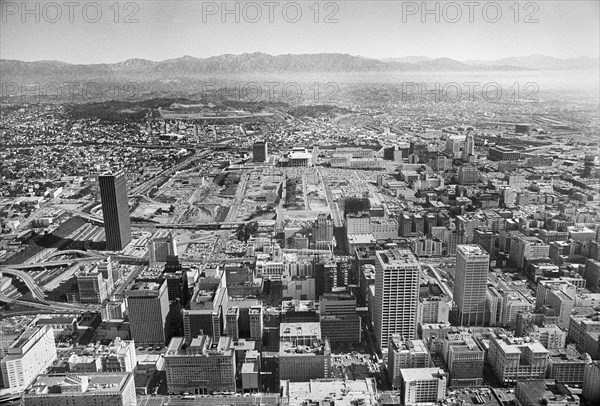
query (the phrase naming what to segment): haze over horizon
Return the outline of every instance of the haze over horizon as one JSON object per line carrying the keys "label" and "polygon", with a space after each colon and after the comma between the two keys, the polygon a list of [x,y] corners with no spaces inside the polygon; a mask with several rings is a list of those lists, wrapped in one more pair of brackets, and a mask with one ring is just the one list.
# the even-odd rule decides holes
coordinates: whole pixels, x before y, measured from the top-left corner
{"label": "haze over horizon", "polygon": [[[226,2],[231,11],[240,6],[232,15],[221,9],[221,2],[177,2],[174,8],[173,2],[160,1],[120,3],[118,13],[109,3],[101,3],[100,14],[95,14],[97,10],[87,9],[85,17],[81,9],[74,9],[71,23],[68,9],[57,10],[42,1],[37,12],[33,2],[27,2],[30,14],[24,13],[19,2],[2,2],[0,58],[27,61],[54,60],[78,64],[113,63],[134,59],[161,61],[189,55],[200,58],[222,55],[261,52],[272,55],[297,54],[341,53],[379,59],[418,55],[434,58],[446,57],[457,60],[494,60],[517,56],[544,55],[562,59],[584,56],[596,58],[600,55],[600,3],[596,1],[546,2],[516,2],[520,8],[517,14],[509,3],[500,2],[501,14],[494,23],[495,10],[491,9],[485,14],[476,8],[470,23],[468,8],[461,6],[461,17],[455,22],[456,10],[443,8],[448,2],[438,2],[440,9],[438,15],[422,15],[421,10],[407,9],[408,3],[420,7],[420,2],[362,1],[320,2],[317,13],[313,2],[299,2],[300,17],[294,23],[294,9],[290,8],[285,16],[281,10],[294,2],[279,2],[269,22],[269,10],[259,2],[261,18],[255,9],[242,9],[244,3]],[[492,2],[481,2],[482,7]]]}
{"label": "haze over horizon", "polygon": [[516,55],[510,55],[502,58],[488,59],[475,59],[475,58],[463,60],[454,58],[451,56],[443,56],[435,57],[423,55],[408,55],[394,56],[379,58],[374,58],[361,55],[356,55],[345,53],[330,52],[324,53],[292,53],[272,54],[261,51],[249,51],[240,53],[220,54],[205,56],[189,55],[189,54],[177,56],[173,58],[158,60],[134,57],[112,62],[104,62],[82,63],[70,62],[57,59],[37,59],[29,60],[0,57],[1,60],[18,60],[24,62],[59,62],[77,65],[112,64],[125,62],[129,60],[145,60],[158,63],[173,60],[187,58],[204,59],[226,55],[232,55],[239,56],[247,54],[263,54],[271,56],[294,55],[308,55],[331,54],[339,54],[362,58],[384,61],[401,60],[417,60],[421,59],[425,60],[448,59],[466,63],[480,62],[493,62],[505,59],[518,58],[532,58],[536,57],[545,58],[553,58],[561,60],[579,59],[582,58],[599,59],[600,57],[596,57],[581,55],[570,57],[563,57],[540,54]]}

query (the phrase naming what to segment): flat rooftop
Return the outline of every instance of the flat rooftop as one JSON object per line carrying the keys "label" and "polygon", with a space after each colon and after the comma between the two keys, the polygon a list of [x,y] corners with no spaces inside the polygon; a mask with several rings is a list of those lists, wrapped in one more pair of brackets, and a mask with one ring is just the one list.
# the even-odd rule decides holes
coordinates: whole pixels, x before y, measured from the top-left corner
{"label": "flat rooftop", "polygon": [[405,249],[401,249],[396,248],[392,249],[389,249],[376,252],[376,255],[379,259],[384,267],[396,267],[415,266],[419,266],[419,263],[414,255],[411,250]]}
{"label": "flat rooftop", "polygon": [[290,406],[303,405],[306,400],[321,400],[327,397],[331,397],[335,399],[336,406],[346,406],[355,405],[358,399],[364,399],[366,404],[371,404],[370,399],[375,396],[377,391],[375,382],[373,378],[365,378],[367,379],[357,381],[349,380],[344,381],[328,379],[320,380],[310,380],[310,382],[289,382],[285,381],[285,386],[284,393],[287,392]]}
{"label": "flat rooftop", "polygon": [[319,322],[301,322],[295,323],[280,323],[280,335],[281,339],[287,338],[304,337],[310,337],[321,338],[321,328]]}
{"label": "flat rooftop", "polygon": [[477,244],[460,244],[458,245],[457,246],[457,250],[466,255],[474,255],[489,256],[489,255],[482,247]]}
{"label": "flat rooftop", "polygon": [[141,291],[139,290],[155,291],[159,290],[161,285],[157,282],[149,281],[139,281],[134,284],[129,290],[132,291]]}
{"label": "flat rooftop", "polygon": [[[76,374],[76,377],[88,378],[88,385],[87,390],[78,393],[99,393],[121,392],[128,380],[133,376],[129,373],[103,373],[99,374]],[[68,377],[74,374],[64,374],[56,375],[39,375],[31,386],[24,394],[36,395],[38,389],[48,388],[48,393],[43,396],[61,395],[60,386],[68,386],[70,390],[68,394],[72,394],[73,382]]]}
{"label": "flat rooftop", "polygon": [[442,376],[446,376],[445,372],[439,368],[401,368],[400,372],[404,381],[433,380],[438,379]]}

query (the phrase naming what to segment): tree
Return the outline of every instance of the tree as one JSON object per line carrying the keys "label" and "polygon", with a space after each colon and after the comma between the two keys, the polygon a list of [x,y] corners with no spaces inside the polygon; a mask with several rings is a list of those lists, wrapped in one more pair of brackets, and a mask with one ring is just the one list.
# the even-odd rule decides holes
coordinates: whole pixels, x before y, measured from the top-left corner
{"label": "tree", "polygon": [[245,224],[239,226],[236,235],[237,239],[241,241],[247,242],[250,237],[258,231],[258,222],[254,221],[252,221]]}

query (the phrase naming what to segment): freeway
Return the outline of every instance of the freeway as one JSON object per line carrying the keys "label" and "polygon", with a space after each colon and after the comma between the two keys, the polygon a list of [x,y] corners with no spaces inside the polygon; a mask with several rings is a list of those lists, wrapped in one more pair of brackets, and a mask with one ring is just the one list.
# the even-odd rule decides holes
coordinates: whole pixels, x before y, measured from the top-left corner
{"label": "freeway", "polygon": [[340,217],[340,213],[338,209],[337,203],[334,199],[331,191],[327,176],[323,172],[321,168],[318,168],[318,172],[321,178],[323,186],[324,186],[326,194],[326,200],[332,214],[333,214],[334,224],[335,227],[343,227],[343,221]]}
{"label": "freeway", "polygon": [[[59,310],[60,309],[64,310],[81,312],[92,311],[100,311],[100,305],[89,305],[73,304],[49,301],[45,299],[44,289],[38,285],[32,276],[21,270],[8,267],[0,267],[1,273],[14,276],[22,280],[30,291],[35,299],[42,305]],[[5,296],[0,296],[0,300],[10,302],[17,302],[23,304],[32,305],[30,302],[14,300]]]}
{"label": "freeway", "polygon": [[[244,172],[241,177],[236,190],[236,194],[225,219],[224,224],[231,223],[237,218],[237,214],[239,206],[243,199],[245,192],[249,175],[248,173]],[[223,249],[226,243],[228,236],[231,231],[227,230],[221,230],[218,235],[213,251],[209,259],[211,260],[218,255]]]}
{"label": "freeway", "polygon": [[0,267],[0,271],[1,271],[3,275],[10,275],[15,276],[22,280],[26,285],[29,290],[30,290],[34,297],[38,298],[39,297],[44,298],[44,290],[37,283],[32,276],[23,271],[14,268],[6,267]]}
{"label": "freeway", "polygon": [[0,295],[0,302],[24,305],[42,310],[57,312],[61,312],[62,310],[56,308],[50,305],[47,305],[35,302],[31,302],[17,299],[10,298],[1,294]]}
{"label": "freeway", "polygon": [[[67,266],[72,264],[75,260],[71,259],[65,260],[60,260],[39,262],[31,264],[12,264],[6,268],[15,269],[25,269],[48,268],[62,266]],[[76,260],[76,261],[80,262],[95,261],[103,260],[106,256],[90,256],[92,257],[81,258]],[[3,266],[0,266],[0,271],[2,270]]]}
{"label": "freeway", "polygon": [[248,223],[250,221],[239,221],[237,222],[214,222],[192,223],[170,223],[166,224],[154,223],[132,223],[132,227],[140,228],[155,229],[201,229],[210,230],[218,228],[234,228],[239,225]]}
{"label": "freeway", "polygon": [[83,212],[78,210],[69,209],[57,204],[49,203],[44,207],[51,207],[60,209],[64,211],[73,215],[78,216],[86,220],[90,221],[99,225],[103,225],[104,221],[102,217],[96,216],[92,214]]}

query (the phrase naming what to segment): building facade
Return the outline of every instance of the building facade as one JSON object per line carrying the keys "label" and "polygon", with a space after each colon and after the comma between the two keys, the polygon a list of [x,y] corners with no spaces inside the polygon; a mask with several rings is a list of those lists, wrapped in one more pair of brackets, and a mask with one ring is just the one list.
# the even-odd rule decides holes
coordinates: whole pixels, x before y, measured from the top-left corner
{"label": "building facade", "polygon": [[463,326],[482,326],[485,318],[485,311],[487,280],[489,267],[489,254],[482,248],[478,245],[458,245],[456,256],[456,272],[454,288],[454,300],[457,310],[458,323]]}
{"label": "building facade", "polygon": [[169,310],[169,305],[166,281],[161,284],[154,282],[137,282],[126,292],[128,306],[131,337],[137,344],[156,345],[164,346],[167,339],[166,330],[166,321]]}
{"label": "building facade", "polygon": [[436,404],[446,397],[447,379],[446,373],[442,369],[436,368],[415,368],[413,369],[401,369],[400,373],[402,377],[402,385],[401,394],[403,405],[408,406],[427,404]]}
{"label": "building facade", "polygon": [[54,335],[53,328],[49,326],[42,326],[44,327],[31,328],[24,331],[13,343],[6,351],[7,355],[0,361],[0,366],[3,383],[4,388],[24,388],[31,384],[38,374],[43,373],[57,358],[57,353]]}
{"label": "building facade", "polygon": [[137,403],[134,377],[132,373],[71,374],[65,374],[39,375],[34,383],[25,391],[22,401],[23,406],[135,406]]}
{"label": "building facade", "polygon": [[186,347],[184,337],[174,337],[169,344],[165,356],[165,367],[167,378],[167,386],[169,393],[176,394],[187,392],[191,394],[211,394],[215,391],[236,392],[236,370],[235,351],[232,347],[232,340],[228,337],[222,337],[215,341],[211,337],[204,335],[192,339],[191,343]]}
{"label": "building facade", "polygon": [[383,349],[387,347],[392,334],[400,334],[406,339],[415,339],[418,315],[420,267],[418,260],[410,250],[390,249],[392,250],[376,251],[375,299],[374,304],[374,325],[379,348]]}
{"label": "building facade", "polygon": [[98,177],[106,238],[106,249],[110,251],[122,251],[132,240],[129,207],[127,195],[127,177],[125,172],[120,171],[116,173],[107,173],[103,174]]}

